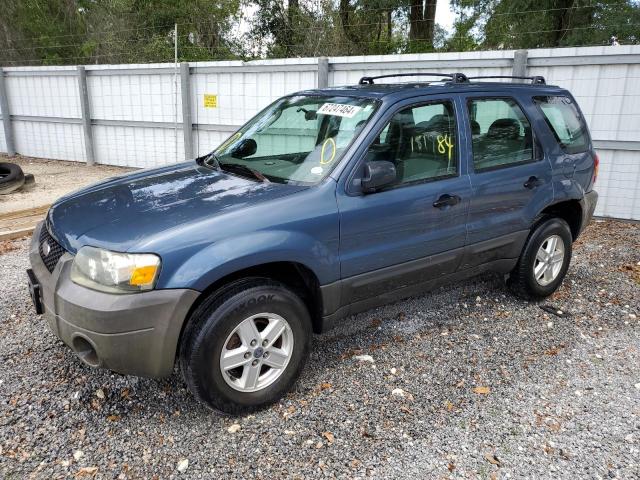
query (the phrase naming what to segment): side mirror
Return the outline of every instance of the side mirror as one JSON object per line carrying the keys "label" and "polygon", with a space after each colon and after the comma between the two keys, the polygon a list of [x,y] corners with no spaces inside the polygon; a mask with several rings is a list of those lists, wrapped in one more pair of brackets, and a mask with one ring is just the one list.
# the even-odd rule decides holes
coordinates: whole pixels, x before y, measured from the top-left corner
{"label": "side mirror", "polygon": [[394,164],[389,161],[371,161],[364,164],[364,176],[361,181],[361,185],[363,193],[372,193],[384,187],[395,183],[397,176],[396,170]]}
{"label": "side mirror", "polygon": [[252,155],[256,153],[257,149],[257,142],[253,139],[249,138],[242,141],[236,146],[232,149],[231,155],[232,157],[241,159]]}

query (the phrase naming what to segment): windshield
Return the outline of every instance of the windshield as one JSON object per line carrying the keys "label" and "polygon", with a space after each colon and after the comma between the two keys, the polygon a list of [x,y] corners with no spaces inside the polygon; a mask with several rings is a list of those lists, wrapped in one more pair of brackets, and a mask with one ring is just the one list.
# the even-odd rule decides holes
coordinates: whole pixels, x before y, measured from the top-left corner
{"label": "windshield", "polygon": [[347,148],[369,120],[378,104],[374,100],[334,96],[293,96],[280,99],[265,109],[217,148],[206,164],[213,166],[216,160],[221,168],[230,172],[256,178],[264,177],[270,181],[281,183],[314,184],[325,178],[339,161]]}

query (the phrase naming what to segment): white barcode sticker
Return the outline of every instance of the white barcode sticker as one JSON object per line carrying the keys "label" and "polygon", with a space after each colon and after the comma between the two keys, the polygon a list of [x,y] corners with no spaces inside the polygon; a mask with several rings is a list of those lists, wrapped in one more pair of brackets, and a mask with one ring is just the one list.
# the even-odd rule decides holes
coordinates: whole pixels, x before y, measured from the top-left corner
{"label": "white barcode sticker", "polygon": [[337,116],[343,117],[350,118],[354,117],[362,108],[358,106],[353,105],[330,103],[324,103],[317,111],[318,114],[332,115]]}

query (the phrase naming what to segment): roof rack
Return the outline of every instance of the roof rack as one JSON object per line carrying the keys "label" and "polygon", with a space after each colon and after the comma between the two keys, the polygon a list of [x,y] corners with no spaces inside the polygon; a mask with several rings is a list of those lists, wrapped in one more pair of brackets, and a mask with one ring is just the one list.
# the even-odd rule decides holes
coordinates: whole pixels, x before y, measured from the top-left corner
{"label": "roof rack", "polygon": [[460,73],[454,73],[446,74],[448,73],[426,72],[417,72],[415,73],[407,73],[391,74],[375,76],[367,76],[360,78],[359,83],[361,85],[373,85],[375,80],[383,78],[400,77],[427,76],[445,77],[454,83],[466,83],[468,80],[464,74]]}
{"label": "roof rack", "polygon": [[531,80],[531,84],[540,85],[545,85],[547,80],[542,76],[474,76],[472,77],[467,77],[467,80],[486,79],[512,79]]}

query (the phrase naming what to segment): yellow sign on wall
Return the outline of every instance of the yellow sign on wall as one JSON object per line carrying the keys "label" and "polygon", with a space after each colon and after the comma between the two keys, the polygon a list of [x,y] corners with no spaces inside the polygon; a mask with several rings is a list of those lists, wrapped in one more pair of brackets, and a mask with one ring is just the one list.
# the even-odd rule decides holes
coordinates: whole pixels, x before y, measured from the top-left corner
{"label": "yellow sign on wall", "polygon": [[217,95],[213,94],[204,94],[204,108],[217,108]]}

